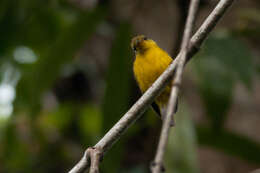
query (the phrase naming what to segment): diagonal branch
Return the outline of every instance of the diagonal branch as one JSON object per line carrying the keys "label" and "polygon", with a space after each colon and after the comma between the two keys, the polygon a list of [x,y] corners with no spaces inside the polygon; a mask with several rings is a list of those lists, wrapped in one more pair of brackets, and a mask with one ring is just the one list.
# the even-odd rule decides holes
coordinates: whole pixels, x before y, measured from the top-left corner
{"label": "diagonal branch", "polygon": [[[103,155],[121,136],[141,115],[145,111],[155,98],[157,96],[158,96],[168,82],[169,82],[173,75],[178,61],[181,56],[180,52],[175,60],[170,65],[165,71],[154,83],[143,95],[129,110],[105,135],[94,147],[99,149],[99,153],[100,151]],[[234,0],[221,0],[213,11],[208,17],[199,29],[191,39],[189,44],[188,53],[188,58],[186,62],[198,51],[202,43],[206,38],[212,30],[219,20],[224,14],[229,6],[233,3]],[[82,173],[88,169],[90,164],[89,162],[90,156],[85,154],[82,158],[74,167],[69,173]]]}
{"label": "diagonal branch", "polygon": [[170,97],[167,108],[166,116],[163,122],[160,138],[155,158],[153,164],[151,165],[151,169],[152,173],[158,173],[163,172],[164,169],[163,164],[163,160],[168,140],[170,130],[173,118],[173,115],[175,111],[175,106],[177,103],[177,99],[179,91],[179,87],[181,83],[181,80],[184,67],[188,54],[187,54],[189,47],[189,42],[194,26],[195,21],[195,17],[197,13],[199,4],[199,0],[191,0],[187,19],[185,26],[184,34],[181,46],[181,55],[178,61],[178,65],[177,67],[176,74],[174,77],[173,83],[171,91]]}

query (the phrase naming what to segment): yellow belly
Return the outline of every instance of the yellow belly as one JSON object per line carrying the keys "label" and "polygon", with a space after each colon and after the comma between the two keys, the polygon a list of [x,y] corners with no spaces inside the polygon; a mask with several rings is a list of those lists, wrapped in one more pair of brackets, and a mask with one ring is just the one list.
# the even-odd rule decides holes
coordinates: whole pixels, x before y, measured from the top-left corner
{"label": "yellow belly", "polygon": [[[144,54],[141,54],[137,55],[134,64],[134,69],[133,67],[135,77],[140,88],[143,93],[151,86],[154,82],[166,69],[172,61],[172,59],[168,54],[164,52],[160,49],[156,50],[148,51]],[[156,99],[155,101],[159,106],[160,107],[166,104],[167,104],[170,93],[170,83]]]}

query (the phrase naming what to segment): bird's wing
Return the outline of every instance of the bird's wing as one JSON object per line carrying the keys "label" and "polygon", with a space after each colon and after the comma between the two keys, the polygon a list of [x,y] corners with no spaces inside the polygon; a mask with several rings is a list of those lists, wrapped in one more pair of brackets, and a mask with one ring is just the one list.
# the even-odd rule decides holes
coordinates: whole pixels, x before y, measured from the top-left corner
{"label": "bird's wing", "polygon": [[154,101],[151,105],[153,109],[157,114],[157,115],[161,117],[161,114],[159,106],[158,106]]}
{"label": "bird's wing", "polygon": [[[159,106],[154,102],[153,101],[151,105],[153,109],[157,114],[158,116],[162,117],[162,114]],[[178,107],[178,97],[176,103],[174,113],[177,113]],[[163,111],[164,112],[167,110]]]}

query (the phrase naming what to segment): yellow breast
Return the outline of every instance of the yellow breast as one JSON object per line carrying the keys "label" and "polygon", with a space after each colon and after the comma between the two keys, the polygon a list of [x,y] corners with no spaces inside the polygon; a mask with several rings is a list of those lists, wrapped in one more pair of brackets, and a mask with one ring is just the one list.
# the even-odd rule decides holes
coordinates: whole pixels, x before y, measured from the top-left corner
{"label": "yellow breast", "polygon": [[[142,92],[145,92],[153,83],[166,69],[172,61],[172,59],[168,54],[158,47],[153,47],[143,53],[139,53],[136,55],[136,59],[135,59],[133,68],[135,77],[140,88]],[[156,100],[160,105],[160,102],[167,102],[170,90],[170,86],[167,86],[165,90],[162,93]]]}

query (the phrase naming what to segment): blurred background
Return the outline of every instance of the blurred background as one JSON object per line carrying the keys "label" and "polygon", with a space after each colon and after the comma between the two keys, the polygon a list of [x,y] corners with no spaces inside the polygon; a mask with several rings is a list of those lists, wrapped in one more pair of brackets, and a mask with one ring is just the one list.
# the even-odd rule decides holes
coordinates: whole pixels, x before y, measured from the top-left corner
{"label": "blurred background", "polygon": [[[52,172],[63,173],[71,169],[82,156],[85,149],[89,146],[93,146],[119,119],[141,95],[134,80],[132,72],[133,55],[129,45],[131,38],[136,35],[143,34],[154,40],[165,50],[174,57],[178,52],[188,8],[189,0],[98,0],[0,0],[0,168],[0,173],[39,173]],[[176,118],[176,127],[172,130],[165,160],[167,172],[182,173],[241,173],[250,172],[260,167],[260,43],[260,1],[256,0],[236,1],[201,48],[200,52],[190,61],[185,70],[178,111]],[[149,165],[154,156],[161,125],[161,121],[150,108],[124,135],[105,156],[101,166],[101,173],[149,173]],[[216,4],[218,0],[201,0],[200,9],[196,24],[197,29]]]}

